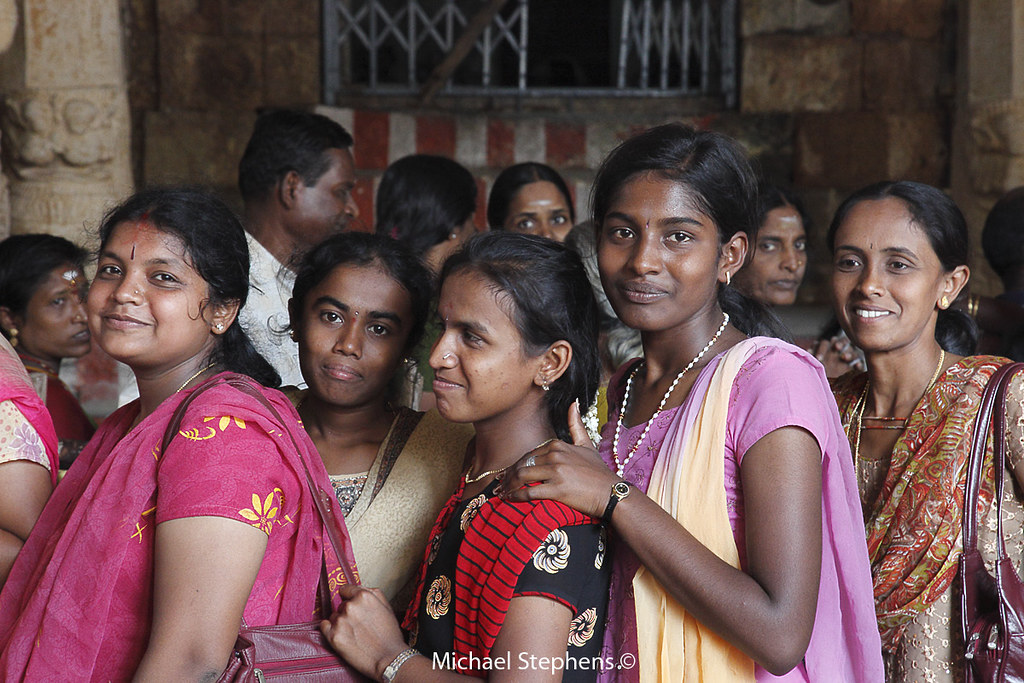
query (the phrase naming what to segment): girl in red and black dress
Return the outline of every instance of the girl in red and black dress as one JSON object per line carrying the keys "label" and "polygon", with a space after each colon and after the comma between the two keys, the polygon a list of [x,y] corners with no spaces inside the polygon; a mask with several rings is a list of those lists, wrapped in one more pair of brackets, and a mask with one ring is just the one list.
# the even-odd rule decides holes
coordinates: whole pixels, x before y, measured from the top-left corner
{"label": "girl in red and black dress", "polygon": [[60,469],[67,470],[96,429],[72,392],[58,376],[61,360],[65,358],[78,358],[90,352],[91,342],[83,303],[88,289],[83,267],[85,251],[64,238],[45,234],[27,234],[10,237],[0,242],[0,330],[18,353],[37,392],[49,411],[59,440]]}
{"label": "girl in red and black dress", "polygon": [[570,434],[566,417],[591,401],[598,385],[597,308],[579,257],[561,245],[539,237],[497,232],[476,237],[443,266],[439,306],[442,334],[430,354],[438,411],[450,421],[473,424],[477,435],[469,447],[467,470],[432,531],[416,596],[405,619],[408,645],[379,591],[361,587],[342,592],[348,599],[323,628],[346,659],[368,675],[387,681],[443,681],[463,675],[498,681],[593,680],[603,663],[598,660],[607,600],[608,579],[603,530],[598,520],[553,501],[509,502],[494,495],[502,471],[525,454],[554,439],[585,441],[586,431]]}

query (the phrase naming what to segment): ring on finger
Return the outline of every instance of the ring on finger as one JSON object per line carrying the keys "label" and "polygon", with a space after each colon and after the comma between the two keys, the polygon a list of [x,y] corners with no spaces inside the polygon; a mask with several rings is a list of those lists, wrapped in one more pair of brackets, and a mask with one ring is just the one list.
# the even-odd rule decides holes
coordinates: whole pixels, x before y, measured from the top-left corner
{"label": "ring on finger", "polygon": [[527,467],[531,467],[535,465],[535,456],[531,455],[524,461],[524,466]]}

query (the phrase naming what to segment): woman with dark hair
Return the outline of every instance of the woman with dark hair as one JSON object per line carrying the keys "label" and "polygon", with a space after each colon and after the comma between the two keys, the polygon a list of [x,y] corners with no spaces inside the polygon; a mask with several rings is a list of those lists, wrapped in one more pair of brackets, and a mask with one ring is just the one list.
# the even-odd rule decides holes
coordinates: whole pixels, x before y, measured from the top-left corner
{"label": "woman with dark hair", "polygon": [[[569,406],[588,406],[597,388],[599,365],[596,349],[597,309],[579,258],[564,246],[538,237],[495,232],[477,237],[447,261],[443,270],[439,310],[445,328],[432,353],[438,409],[447,420],[473,424],[476,431],[465,473],[432,530],[415,598],[405,619],[410,649],[379,591],[342,589],[346,600],[340,612],[321,625],[336,647],[361,671],[380,680],[441,681],[464,675],[498,681],[593,680],[607,601],[607,579],[602,532],[597,520],[550,500],[514,504],[494,495],[499,475],[524,453],[534,453],[547,442],[569,438]],[[566,663],[587,659],[583,668]]]}
{"label": "woman with dark hair", "polygon": [[488,199],[487,214],[489,226],[493,229],[537,235],[558,241],[564,242],[575,222],[575,214],[569,189],[565,181],[552,167],[536,162],[525,162],[505,168],[495,179]]}
{"label": "woman with dark hair", "polygon": [[757,193],[759,197],[756,240],[746,264],[736,273],[735,286],[747,296],[769,306],[794,304],[803,279],[807,263],[807,216],[799,200],[792,192],[773,185],[762,185]]}
{"label": "woman with dark hair", "polygon": [[[842,328],[866,356],[867,372],[848,373],[832,383],[857,470],[874,582],[875,608],[884,651],[888,681],[919,680],[962,681],[966,647],[958,630],[960,600],[953,585],[961,553],[961,531],[967,463],[981,397],[991,375],[1009,360],[993,356],[969,356],[977,335],[972,319],[949,306],[968,282],[968,230],[956,203],[936,188],[914,182],[883,182],[858,190],[841,204],[831,225],[828,240],[833,253],[832,298]],[[1024,513],[1017,487],[1005,487],[1002,524],[1011,559],[1018,568],[1024,553]],[[1018,378],[1012,383],[1007,401],[1009,462],[1018,482],[1024,482],[1021,418],[1024,391]],[[979,498],[978,546],[991,572],[995,546],[992,465],[988,460]]]}
{"label": "woman with dark hair", "polygon": [[[134,371],[141,397],[109,416],[51,497],[20,554],[0,598],[0,677],[4,680],[60,680],[69,677],[92,680],[212,680],[225,668],[242,623],[252,626],[302,622],[315,618],[320,571],[340,572],[337,562],[323,552],[325,527],[315,505],[308,477],[319,487],[330,487],[323,465],[285,396],[254,383],[276,384],[277,374],[252,346],[236,319],[248,293],[248,251],[241,223],[219,199],[198,190],[153,189],[134,195],[106,216],[101,226],[97,274],[86,301],[90,328],[99,348]],[[249,382],[251,394],[226,382]]]}
{"label": "woman with dark hair", "polygon": [[300,366],[309,389],[289,393],[327,469],[348,528],[363,584],[380,588],[396,610],[405,610],[414,587],[412,582],[434,519],[460,476],[471,428],[446,422],[434,411],[423,413],[394,405],[392,383],[406,355],[418,343],[431,307],[431,275],[412,252],[388,236],[344,232],[323,242],[306,255],[298,270],[290,306],[291,328],[299,347]]}
{"label": "woman with dark hair", "polygon": [[425,265],[436,274],[446,258],[476,232],[473,219],[476,208],[477,188],[474,178],[466,168],[451,159],[432,155],[418,154],[404,157],[389,165],[381,178],[376,197],[376,233],[386,235],[403,243],[414,253],[421,254]]}
{"label": "woman with dark hair", "polygon": [[502,480],[502,495],[511,501],[558,500],[589,516],[601,517],[613,534],[613,575],[603,656],[610,661],[637,661],[637,668],[603,669],[600,680],[637,681],[878,681],[882,668],[871,603],[867,556],[849,450],[822,368],[807,352],[773,337],[747,336],[771,325],[729,284],[746,257],[747,235],[755,231],[755,179],[745,153],[727,136],[668,124],[643,133],[616,147],[600,168],[593,193],[599,267],[605,291],[621,320],[642,332],[644,360],[626,364],[609,385],[610,415],[598,454],[587,442],[583,427],[573,411],[574,444],[550,443],[514,466]]}
{"label": "woman with dark hair", "polygon": [[64,238],[46,234],[15,235],[0,242],[0,329],[18,353],[37,392],[49,411],[59,439],[60,469],[67,469],[95,431],[94,426],[71,391],[59,377],[60,362],[65,358],[78,358],[89,352],[91,346],[84,305],[88,285],[84,275],[85,251]]}

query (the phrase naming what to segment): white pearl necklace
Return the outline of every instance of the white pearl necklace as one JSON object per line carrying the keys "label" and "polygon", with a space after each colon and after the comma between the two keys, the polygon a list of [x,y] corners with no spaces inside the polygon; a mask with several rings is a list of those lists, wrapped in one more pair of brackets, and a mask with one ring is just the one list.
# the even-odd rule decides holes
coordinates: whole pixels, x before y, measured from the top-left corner
{"label": "white pearl necklace", "polygon": [[683,376],[698,363],[716,342],[729,323],[730,318],[728,313],[723,313],[723,322],[713,336],[703,348],[676,377],[666,392],[654,414],[647,423],[641,435],[629,452],[624,461],[620,462],[618,457],[621,428],[624,417],[628,410],[628,405],[633,378],[643,363],[639,364],[631,373],[627,381],[614,435],[612,452],[618,477],[622,477],[626,466],[632,459],[647,436],[655,420],[664,409],[675,388]]}

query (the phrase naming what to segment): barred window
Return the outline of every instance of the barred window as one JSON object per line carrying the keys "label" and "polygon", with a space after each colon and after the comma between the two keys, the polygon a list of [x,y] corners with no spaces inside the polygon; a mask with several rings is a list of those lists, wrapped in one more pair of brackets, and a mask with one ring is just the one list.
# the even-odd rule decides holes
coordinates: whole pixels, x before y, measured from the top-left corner
{"label": "barred window", "polygon": [[718,96],[730,107],[735,102],[737,0],[503,0],[324,0],[324,91],[327,104],[335,104],[340,96],[367,95],[418,95],[427,100],[438,92],[446,95],[581,96]]}

